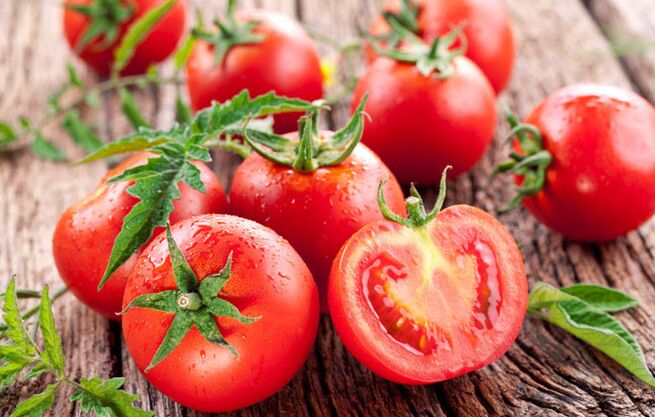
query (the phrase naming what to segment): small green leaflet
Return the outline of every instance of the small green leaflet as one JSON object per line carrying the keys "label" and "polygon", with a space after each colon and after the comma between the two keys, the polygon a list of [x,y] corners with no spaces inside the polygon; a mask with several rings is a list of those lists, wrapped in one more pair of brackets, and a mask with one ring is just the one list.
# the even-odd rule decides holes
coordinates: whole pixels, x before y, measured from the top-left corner
{"label": "small green leaflet", "polygon": [[37,417],[42,415],[52,407],[55,399],[55,392],[58,387],[55,383],[47,386],[44,391],[29,398],[18,405],[10,417]]}
{"label": "small green leaflet", "polygon": [[148,34],[152,29],[174,5],[177,0],[168,0],[159,6],[150,10],[130,26],[126,34],[119,45],[114,52],[114,64],[112,70],[116,75],[126,66],[134,54],[137,47],[140,43]]}
{"label": "small green leaflet", "polygon": [[38,324],[41,331],[44,347],[42,355],[43,362],[50,368],[54,370],[60,375],[64,374],[65,359],[62,347],[62,343],[56,328],[55,322],[47,285],[42,292]]}
{"label": "small green leaflet", "polygon": [[71,401],[79,401],[83,412],[89,414],[93,413],[97,417],[152,417],[154,413],[136,408],[132,405],[140,396],[128,393],[120,388],[124,385],[125,378],[114,378],[103,381],[100,377],[95,377],[90,379],[84,377],[80,381],[80,388],[76,389],[71,397]]}
{"label": "small green leaflet", "polygon": [[87,152],[93,152],[102,146],[102,142],[100,140],[93,132],[89,126],[87,125],[80,119],[79,114],[76,110],[70,110],[64,117],[62,123],[62,128],[66,130],[75,143],[81,148]]}
{"label": "small green leaflet", "polygon": [[31,144],[30,147],[33,153],[37,156],[44,159],[59,162],[67,160],[67,157],[58,149],[54,143],[44,138],[40,132],[36,132],[34,139]]}
{"label": "small green leaflet", "polygon": [[17,136],[14,130],[10,125],[6,123],[0,122],[0,148],[9,144],[17,140]]}
{"label": "small green leaflet", "polygon": [[142,295],[132,300],[122,313],[125,313],[133,308],[146,308],[176,314],[163,340],[158,348],[145,372],[150,370],[166,358],[181,342],[189,331],[194,325],[207,341],[224,347],[237,356],[237,352],[223,337],[215,320],[216,316],[233,318],[244,324],[248,324],[260,319],[243,316],[236,306],[229,302],[217,296],[231,276],[232,252],[228,257],[226,264],[218,274],[209,276],[200,281],[179,248],[172,235],[171,228],[167,224],[166,235],[174,277],[178,289]]}
{"label": "small green leaflet", "polygon": [[132,93],[130,93],[127,89],[121,88],[119,91],[120,104],[122,112],[133,127],[138,130],[138,129],[143,127],[148,128],[149,126],[148,122],[145,119],[140,110]]}
{"label": "small green leaflet", "polygon": [[[530,294],[528,301],[528,313],[545,320],[561,328],[606,354],[638,378],[648,384],[655,387],[655,379],[649,369],[642,351],[631,333],[614,318],[600,308],[622,309],[629,304],[628,300],[635,302],[633,298],[616,290],[600,287],[594,288],[574,286],[560,290],[540,281],[535,287]],[[603,293],[611,300],[607,302],[598,301]],[[583,296],[578,297],[570,293],[576,293]],[[585,297],[592,302],[586,301]]]}
{"label": "small green leaflet", "polygon": [[180,95],[176,95],[175,108],[176,109],[175,113],[176,121],[182,125],[187,125],[191,123],[193,117],[192,112],[189,106],[184,101]]}

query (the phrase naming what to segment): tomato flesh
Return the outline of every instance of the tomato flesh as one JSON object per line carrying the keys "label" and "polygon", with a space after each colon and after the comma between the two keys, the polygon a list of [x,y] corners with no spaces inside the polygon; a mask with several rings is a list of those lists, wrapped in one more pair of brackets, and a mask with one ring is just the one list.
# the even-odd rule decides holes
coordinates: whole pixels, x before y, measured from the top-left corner
{"label": "tomato flesh", "polygon": [[493,218],[480,210],[465,206],[456,206],[441,212],[434,224],[413,230],[387,221],[370,224],[353,236],[343,247],[333,265],[328,296],[330,311],[335,327],[346,347],[367,367],[381,376],[399,383],[433,383],[480,368],[501,356],[516,338],[523,321],[527,300],[527,282],[520,253],[509,233]]}

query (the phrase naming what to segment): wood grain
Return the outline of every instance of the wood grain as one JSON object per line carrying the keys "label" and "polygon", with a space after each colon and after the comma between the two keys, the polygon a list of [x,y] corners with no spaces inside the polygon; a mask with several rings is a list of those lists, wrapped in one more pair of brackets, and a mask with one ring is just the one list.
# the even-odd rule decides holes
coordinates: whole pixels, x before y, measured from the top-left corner
{"label": "wood grain", "polygon": [[[346,351],[334,332],[328,317],[323,317],[315,350],[298,376],[279,394],[259,404],[227,416],[505,416],[655,416],[655,393],[600,353],[554,327],[528,317],[518,341],[502,359],[480,371],[440,384],[415,387],[389,383],[368,372]],[[507,0],[514,24],[519,50],[513,81],[499,103],[524,117],[547,94],[569,83],[591,81],[636,88],[652,101],[655,97],[655,56],[649,51],[616,59],[607,36],[607,26],[647,41],[653,39],[653,1],[615,0]],[[655,222],[623,238],[605,245],[581,245],[564,239],[538,224],[527,212],[521,210],[499,216],[522,246],[530,283],[542,280],[559,285],[588,281],[613,286],[638,295],[643,307],[619,315],[643,346],[649,363],[655,363]],[[18,273],[20,285],[38,289],[46,282],[58,285],[50,251],[50,235],[59,214],[66,206],[92,188],[102,175],[101,164],[72,168],[42,162],[24,152],[0,158],[0,234],[0,283],[11,273]],[[62,64],[70,56],[60,37],[57,6],[47,1],[30,0],[22,2],[0,2],[0,56],[6,57],[0,64],[0,114],[4,119],[40,107],[45,99],[41,95],[66,78]],[[142,403],[161,416],[207,416],[181,407],[156,392],[137,371],[122,342],[118,326],[111,326],[68,296],[56,306],[72,374],[125,375],[128,389],[142,395]],[[379,8],[378,0],[245,0],[241,6],[271,8],[296,17],[315,30],[344,41],[355,36],[357,25],[366,25]],[[508,130],[500,120],[498,135],[490,151],[472,172],[449,183],[448,203],[469,203],[495,213],[512,195],[510,178],[490,179],[492,168],[508,152],[501,143]],[[140,102],[157,126],[166,127],[172,120],[173,90],[169,87],[139,95]],[[127,130],[112,97],[105,98],[103,131],[114,136]],[[217,151],[213,165],[222,181],[227,184],[239,159]],[[28,386],[17,392],[6,392],[0,399],[0,412],[8,416],[17,398],[38,387]],[[203,9],[206,18],[222,14],[226,1],[196,0],[192,4]],[[334,108],[327,120],[329,128],[339,127],[347,118],[347,102]],[[62,396],[51,416],[80,415]],[[322,46],[325,57],[334,53]]]}

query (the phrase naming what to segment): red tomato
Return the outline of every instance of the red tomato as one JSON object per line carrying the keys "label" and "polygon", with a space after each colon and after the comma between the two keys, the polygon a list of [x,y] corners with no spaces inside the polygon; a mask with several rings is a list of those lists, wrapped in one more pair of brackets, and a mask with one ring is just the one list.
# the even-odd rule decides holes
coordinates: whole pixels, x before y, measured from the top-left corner
{"label": "red tomato", "polygon": [[[515,46],[509,17],[501,0],[419,0],[418,35],[429,43],[437,37],[445,34],[460,24],[465,24],[464,35],[467,40],[467,49],[466,56],[478,65],[490,81],[497,93],[501,92],[507,84],[510,78],[514,62]],[[381,35],[390,31],[389,27],[383,17],[379,17],[370,27],[371,35]],[[384,9],[398,12],[400,5],[400,0],[387,0]],[[367,55],[370,61],[375,58],[375,54],[369,47]]]}
{"label": "red tomato", "polygon": [[457,57],[452,61],[453,72],[449,78],[442,79],[433,74],[428,77],[422,75],[414,65],[398,62],[382,56],[369,67],[355,89],[353,103],[358,103],[367,91],[369,95],[365,110],[370,116],[363,134],[362,141],[378,154],[394,173],[401,183],[433,184],[437,182],[439,174],[448,164],[453,166],[452,177],[468,170],[480,159],[490,143],[495,129],[496,119],[495,95],[489,82],[475,65],[465,57]]}
{"label": "red tomato", "polygon": [[337,166],[324,167],[309,173],[300,173],[288,167],[276,164],[254,153],[245,160],[236,171],[231,187],[231,209],[234,214],[251,219],[270,227],[287,239],[307,263],[317,282],[322,301],[323,311],[327,311],[325,295],[331,262],[341,246],[352,234],[365,225],[382,217],[377,208],[376,191],[380,180],[389,177],[384,193],[391,207],[400,212],[404,210],[403,193],[393,175],[377,156],[361,143],[348,158]]}
{"label": "red tomato", "polygon": [[[221,102],[227,101],[244,89],[248,90],[253,97],[273,91],[278,95],[303,99],[311,101],[321,98],[323,94],[319,55],[316,47],[304,30],[295,20],[275,12],[260,10],[237,12],[237,19],[244,22],[253,21],[261,21],[253,33],[266,36],[260,43],[233,46],[226,54],[221,65],[216,65],[213,45],[205,41],[198,41],[192,50],[186,65],[187,81],[191,105],[194,110],[199,110],[208,106],[215,100]],[[298,117],[302,114],[288,113],[274,116],[276,133],[284,133],[296,130]]]}
{"label": "red tomato", "polygon": [[[271,230],[251,221],[227,215],[206,215],[185,220],[172,227],[173,237],[199,280],[222,271],[229,254],[233,254],[231,277],[218,295],[235,305],[244,316],[260,318],[253,323],[243,324],[231,318],[216,317],[220,332],[238,353],[237,357],[225,347],[206,341],[196,327],[192,327],[178,346],[161,362],[144,375],[160,391],[185,406],[202,411],[219,412],[242,408],[263,400],[283,388],[300,369],[311,351],[317,333],[319,313],[318,293],[310,272],[300,257],[286,241]],[[141,308],[134,308],[123,315],[123,330],[128,349],[138,367],[143,371],[150,363],[172,322],[173,314]],[[140,295],[176,289],[165,233],[161,233],[142,253],[126,287],[124,306]]]}
{"label": "red tomato", "polygon": [[[134,12],[130,19],[120,23],[118,39],[108,46],[103,45],[103,37],[95,38],[79,52],[76,49],[79,42],[88,29],[91,22],[88,16],[72,10],[65,8],[63,15],[63,25],[66,38],[71,48],[79,57],[99,74],[105,76],[110,74],[114,58],[114,51],[121,41],[122,37],[130,26],[136,20],[154,8],[162,4],[165,0],[132,0],[128,2],[135,7]],[[162,19],[155,25],[153,29],[136,48],[134,56],[120,74],[125,75],[139,74],[144,73],[151,64],[159,63],[168,57],[175,49],[185,29],[187,9],[186,0],[178,0]],[[99,0],[65,0],[64,6],[89,5]]]}
{"label": "red tomato", "polygon": [[[553,161],[547,169],[544,189],[524,201],[526,207],[543,223],[567,237],[575,240],[596,242],[612,240],[640,226],[655,214],[655,109],[645,100],[634,93],[613,87],[590,84],[578,84],[563,88],[545,99],[524,122],[537,127],[542,134],[543,148],[552,154]],[[521,177],[516,177],[517,183],[522,183]]]}
{"label": "red tomato", "polygon": [[[62,215],[56,227],[53,239],[53,248],[54,258],[61,277],[74,295],[88,306],[111,319],[120,320],[116,313],[120,311],[125,284],[136,259],[135,254],[113,274],[100,292],[97,289],[110,257],[114,241],[122,227],[123,219],[139,200],[127,193],[126,189],[133,185],[133,181],[108,184],[107,181],[128,169],[146,163],[150,154],[140,153],[131,157],[107,173],[94,192],[71,206]],[[169,218],[172,224],[192,216],[207,213],[227,212],[228,204],[223,188],[214,174],[207,166],[201,163],[193,163],[201,172],[201,178],[206,188],[206,195],[180,183],[180,199],[173,202],[174,210]]]}
{"label": "red tomato", "polygon": [[507,230],[489,214],[470,206],[458,205],[444,210],[431,222],[423,226],[412,228],[390,221],[375,222],[358,231],[344,244],[334,262],[330,278],[328,298],[330,313],[336,330],[347,349],[365,366],[380,376],[395,382],[410,384],[427,384],[449,379],[483,367],[502,356],[516,338],[522,325],[527,305],[527,282],[520,251]]}

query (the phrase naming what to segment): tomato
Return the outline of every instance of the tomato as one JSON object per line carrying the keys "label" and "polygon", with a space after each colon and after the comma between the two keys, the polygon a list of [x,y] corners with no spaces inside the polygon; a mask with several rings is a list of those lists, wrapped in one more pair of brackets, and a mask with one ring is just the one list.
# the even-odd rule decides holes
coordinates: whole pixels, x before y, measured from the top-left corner
{"label": "tomato", "polygon": [[[323,93],[322,82],[323,78],[317,48],[298,22],[279,13],[261,10],[252,10],[236,13],[236,19],[241,22],[261,22],[254,28],[253,33],[263,37],[259,42],[240,44],[230,47],[220,63],[216,63],[214,44],[200,39],[192,50],[186,65],[187,82],[191,105],[194,110],[199,110],[208,106],[215,100],[221,102],[227,101],[244,89],[248,90],[253,97],[273,91],[278,95],[303,99],[311,101],[322,98]],[[276,132],[281,133],[295,131],[300,114],[294,113],[274,115],[274,127]]]}
{"label": "tomato", "polygon": [[[575,84],[557,91],[543,101],[524,122],[538,128],[543,144],[535,150],[546,150],[553,159],[545,171],[545,185],[535,194],[524,199],[525,206],[544,224],[571,239],[579,241],[598,242],[612,240],[637,228],[655,214],[655,108],[644,99],[632,92],[613,87],[590,84]],[[520,153],[525,152],[517,140],[514,148]],[[524,184],[523,175],[517,175],[516,184]]]}
{"label": "tomato", "polygon": [[[165,0],[131,0],[127,2],[120,0],[66,0],[64,3],[63,24],[65,36],[72,50],[87,64],[99,74],[105,76],[110,74],[114,58],[114,51],[117,47],[130,26],[140,17],[162,4]],[[185,29],[187,10],[186,0],[178,0],[166,14],[136,48],[134,55],[125,68],[121,71],[121,75],[130,75],[144,73],[150,65],[159,63],[168,57],[175,49]],[[129,6],[133,7],[133,11],[129,12],[126,19],[116,23],[118,35],[114,41],[110,42],[103,36],[96,36],[80,50],[78,46],[93,23],[89,16],[66,7],[99,5],[103,3],[114,4],[110,6],[104,6],[111,17],[111,8],[121,4],[125,9]]]}
{"label": "tomato", "polygon": [[[490,81],[497,93],[501,92],[506,86],[510,78],[514,62],[515,46],[510,20],[502,0],[418,0],[419,8],[416,24],[418,35],[429,43],[436,37],[441,36],[450,31],[457,26],[464,25],[464,35],[467,41],[467,47],[466,56],[478,65]],[[383,17],[379,17],[370,27],[370,33],[375,36],[383,35],[391,30]],[[396,12],[400,9],[400,0],[387,0],[383,9]],[[375,54],[369,47],[368,52],[369,62],[375,58]]]}
{"label": "tomato", "polygon": [[362,141],[381,157],[401,183],[433,184],[437,181],[439,172],[447,165],[453,165],[453,177],[468,170],[481,158],[491,141],[495,129],[496,119],[495,97],[492,87],[479,69],[466,57],[457,57],[452,60],[452,73],[446,78],[439,78],[435,73],[425,77],[415,65],[399,62],[386,57],[380,57],[370,65],[356,87],[352,101],[356,104],[367,92],[370,96],[365,109],[370,116],[365,128]]}
{"label": "tomato", "polygon": [[[53,252],[56,265],[63,280],[74,295],[88,306],[110,319],[120,320],[116,313],[120,311],[125,284],[136,259],[135,254],[111,276],[101,291],[96,290],[108,263],[115,239],[121,230],[124,218],[139,200],[128,194],[126,190],[133,185],[133,181],[108,184],[107,181],[128,169],[146,163],[150,153],[139,153],[129,158],[115,168],[109,171],[94,191],[68,208],[61,216],[55,230],[53,240]],[[173,202],[174,210],[170,216],[171,224],[195,215],[207,213],[225,212],[229,209],[223,188],[214,174],[207,166],[201,163],[193,163],[201,172],[201,178],[206,188],[206,195],[180,183],[180,199]]]}
{"label": "tomato", "polygon": [[[347,349],[365,366],[380,376],[395,382],[409,384],[426,384],[446,380],[478,369],[501,357],[511,345],[519,333],[527,307],[527,281],[520,251],[507,230],[489,214],[471,206],[455,205],[444,210],[423,224],[403,224],[387,220],[369,224],[353,235],[343,246],[334,261],[330,277],[328,297],[330,314],[336,330]],[[409,197],[407,201],[417,201],[417,197]]]}
{"label": "tomato", "polygon": [[[191,268],[200,281],[221,271],[232,253],[230,278],[217,296],[233,304],[245,317],[258,318],[255,322],[245,324],[231,318],[218,317],[214,319],[222,335],[235,351],[236,355],[224,346],[208,342],[195,326],[188,331],[178,346],[164,359],[145,373],[145,378],[164,394],[185,406],[202,411],[219,412],[242,408],[267,398],[285,386],[302,366],[311,351],[317,333],[319,312],[318,293],[310,272],[301,258],[285,240],[270,229],[248,220],[228,215],[204,215],[182,221],[172,227],[172,235]],[[173,314],[144,308],[133,308],[124,314],[122,323],[126,344],[138,368],[143,371],[150,363],[173,321]],[[138,296],[177,289],[164,232],[141,253],[125,291],[124,307]]]}

